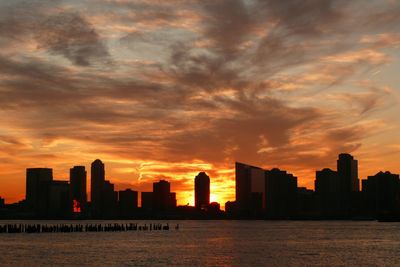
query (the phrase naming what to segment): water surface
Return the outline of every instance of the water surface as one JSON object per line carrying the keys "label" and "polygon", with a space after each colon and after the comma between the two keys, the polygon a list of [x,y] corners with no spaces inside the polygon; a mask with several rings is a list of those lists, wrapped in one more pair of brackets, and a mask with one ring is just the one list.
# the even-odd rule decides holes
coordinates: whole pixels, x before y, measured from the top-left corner
{"label": "water surface", "polygon": [[[169,221],[170,225],[180,224],[180,230],[143,232],[59,233],[24,234],[0,234],[0,266],[47,266],[51,265],[80,266],[344,266],[400,266],[400,223],[391,223],[339,221]],[[153,221],[107,221],[106,223],[115,223],[136,222],[142,224]],[[10,221],[0,221],[0,223],[7,223]],[[52,223],[50,220],[42,223]],[[59,221],[55,223],[69,223]]]}

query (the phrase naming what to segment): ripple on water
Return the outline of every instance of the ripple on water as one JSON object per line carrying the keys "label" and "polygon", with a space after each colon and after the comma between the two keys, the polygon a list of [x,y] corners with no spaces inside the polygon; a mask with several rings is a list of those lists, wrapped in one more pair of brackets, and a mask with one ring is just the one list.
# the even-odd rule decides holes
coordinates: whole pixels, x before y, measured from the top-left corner
{"label": "ripple on water", "polygon": [[[270,266],[305,266],[382,265],[395,266],[400,265],[400,261],[397,256],[400,245],[400,224],[387,224],[369,221],[365,222],[337,221],[326,222],[300,221],[169,221],[170,225],[180,224],[180,231],[101,233],[60,233],[38,234],[1,234],[0,239],[0,261],[2,266],[41,266],[45,265],[84,266]],[[150,223],[150,221],[140,221],[140,223]]]}

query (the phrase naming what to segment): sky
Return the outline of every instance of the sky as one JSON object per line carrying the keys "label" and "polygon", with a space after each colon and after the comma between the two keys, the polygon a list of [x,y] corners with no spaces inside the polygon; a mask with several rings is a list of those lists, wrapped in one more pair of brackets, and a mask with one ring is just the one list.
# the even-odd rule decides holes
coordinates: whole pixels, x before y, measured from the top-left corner
{"label": "sky", "polygon": [[298,177],[298,185],[313,188],[315,171],[327,167],[336,168],[337,153],[351,153],[359,162],[359,175],[363,179],[382,170],[400,173],[400,117],[400,0],[287,0],[283,1],[253,0],[64,0],[0,0],[0,194],[9,204],[25,197],[25,169],[29,167],[53,167],[55,179],[69,180],[69,167],[85,164],[90,178],[90,163],[98,158],[105,162],[107,179],[114,183],[117,190],[129,188],[140,191],[151,191],[152,183],[161,179],[170,180],[172,190],[177,192],[178,204],[193,204],[194,176],[201,171],[206,171],[211,178],[211,200],[222,203],[235,199],[234,162],[239,161],[267,169],[275,167],[287,170]]}

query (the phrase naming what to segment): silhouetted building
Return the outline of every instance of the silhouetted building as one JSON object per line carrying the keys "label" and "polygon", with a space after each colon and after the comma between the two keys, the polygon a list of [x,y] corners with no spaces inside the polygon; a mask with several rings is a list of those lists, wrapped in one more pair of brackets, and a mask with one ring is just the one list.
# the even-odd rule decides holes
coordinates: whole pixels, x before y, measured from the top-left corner
{"label": "silhouetted building", "polygon": [[241,214],[258,214],[262,212],[265,208],[265,171],[261,168],[248,165],[242,163],[236,162],[235,165],[236,197],[236,201],[237,211]]}
{"label": "silhouetted building", "polygon": [[340,178],[343,182],[344,184],[344,188],[345,192],[358,192],[359,190],[358,166],[358,161],[353,158],[354,157],[349,154],[339,154],[339,158],[337,161],[337,171]]}
{"label": "silhouetted building", "polygon": [[52,217],[61,218],[67,218],[71,215],[72,209],[72,201],[70,197],[70,186],[67,181],[51,181],[49,184],[48,207],[48,216]]}
{"label": "silhouetted building", "polygon": [[164,211],[176,207],[176,194],[170,192],[170,183],[164,180],[161,180],[158,182],[153,183],[153,209],[160,211]]}
{"label": "silhouetted building", "polygon": [[342,217],[347,215],[348,205],[344,196],[343,188],[342,186],[343,184],[337,172],[327,168],[316,172],[315,189],[317,203],[317,207],[320,215],[327,217]]}
{"label": "silhouetted building", "polygon": [[3,208],[5,205],[5,199],[1,197],[0,198],[0,208]]}
{"label": "silhouetted building", "polygon": [[210,179],[208,175],[204,172],[200,172],[195,178],[195,207],[198,209],[204,209],[209,205],[210,201]]}
{"label": "silhouetted building", "polygon": [[400,182],[398,174],[393,174],[389,172],[380,172],[373,176],[369,176],[367,180],[364,180],[362,184],[363,186],[362,190],[366,197],[367,205],[369,214],[375,217],[377,216],[394,215],[400,216]]}
{"label": "silhouetted building", "polygon": [[209,204],[207,208],[207,212],[210,214],[217,214],[221,212],[220,208],[220,204],[216,202],[213,202]]}
{"label": "silhouetted building", "polygon": [[169,208],[176,208],[177,204],[176,193],[174,192],[170,192],[170,196],[168,209]]}
{"label": "silhouetted building", "polygon": [[48,185],[53,179],[53,174],[52,169],[48,168],[28,168],[26,171],[26,204],[29,210],[34,211],[38,215],[46,215],[48,207]]}
{"label": "silhouetted building", "polygon": [[117,214],[117,207],[118,193],[114,191],[114,184],[107,180],[103,183],[103,189],[101,193],[101,216],[106,218],[115,217]]}
{"label": "silhouetted building", "polygon": [[237,214],[237,210],[236,201],[227,201],[225,204],[225,212],[230,216],[235,216]]}
{"label": "silhouetted building", "polygon": [[153,208],[153,192],[141,192],[141,205],[142,209],[147,210],[152,210]]}
{"label": "silhouetted building", "polygon": [[355,213],[355,209],[358,196],[359,189],[358,168],[358,161],[353,158],[350,154],[339,154],[337,162],[337,170],[340,182],[341,199],[343,200],[343,206],[344,212],[346,216],[351,216]]}
{"label": "silhouetted building", "polygon": [[297,211],[296,213],[299,218],[311,218],[316,216],[315,198],[315,194],[313,190],[308,189],[305,187],[298,187],[297,190],[297,202],[296,200]]}
{"label": "silhouetted building", "polygon": [[93,216],[100,216],[102,213],[101,206],[102,208],[102,194],[104,186],[105,180],[105,169],[104,165],[101,160],[97,159],[91,164],[91,207]]}
{"label": "silhouetted building", "polygon": [[275,168],[265,172],[265,205],[266,215],[271,218],[289,218],[295,215],[296,210],[297,188],[297,178],[291,174],[281,170]]}
{"label": "silhouetted building", "polygon": [[87,174],[84,166],[74,166],[74,167],[70,169],[70,189],[71,199],[73,202],[73,212],[80,213],[84,211],[86,206],[87,199],[86,186]]}
{"label": "silhouetted building", "polygon": [[130,189],[127,189],[123,191],[119,191],[118,196],[118,201],[120,213],[121,216],[128,217],[132,216],[137,209],[138,207],[138,192]]}

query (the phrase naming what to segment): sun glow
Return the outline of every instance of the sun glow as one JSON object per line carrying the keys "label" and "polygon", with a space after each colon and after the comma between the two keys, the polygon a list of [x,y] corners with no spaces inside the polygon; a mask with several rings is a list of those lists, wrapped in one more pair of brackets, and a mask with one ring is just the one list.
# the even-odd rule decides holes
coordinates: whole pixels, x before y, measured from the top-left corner
{"label": "sun glow", "polygon": [[[219,202],[220,201],[217,195],[216,194],[212,194],[211,192],[210,197],[210,202]],[[222,204],[224,203],[219,203]]]}

